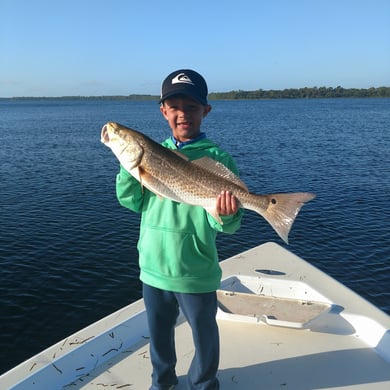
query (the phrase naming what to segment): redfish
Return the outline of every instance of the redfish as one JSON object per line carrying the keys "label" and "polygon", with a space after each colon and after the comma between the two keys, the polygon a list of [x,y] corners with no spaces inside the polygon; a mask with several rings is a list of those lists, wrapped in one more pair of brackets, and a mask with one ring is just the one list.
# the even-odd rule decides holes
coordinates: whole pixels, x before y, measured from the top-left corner
{"label": "redfish", "polygon": [[247,186],[232,172],[221,163],[207,157],[192,161],[179,152],[166,148],[139,132],[114,122],[110,122],[103,126],[101,134],[101,141],[111,149],[123,167],[145,187],[157,195],[174,201],[202,207],[222,225],[222,221],[216,210],[216,198],[223,191],[229,191],[239,200],[239,207],[255,211],[267,220],[281,238],[288,244],[288,235],[294,221],[303,204],[313,199],[316,195],[306,192],[270,194],[262,195],[249,192]]}

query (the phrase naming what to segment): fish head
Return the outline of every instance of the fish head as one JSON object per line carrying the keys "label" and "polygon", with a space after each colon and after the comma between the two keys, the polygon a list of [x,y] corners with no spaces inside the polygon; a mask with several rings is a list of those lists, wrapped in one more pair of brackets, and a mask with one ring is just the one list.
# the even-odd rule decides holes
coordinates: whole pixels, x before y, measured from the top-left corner
{"label": "fish head", "polygon": [[142,159],[144,153],[144,149],[142,145],[142,139],[139,138],[138,132],[114,122],[109,122],[103,126],[101,133],[101,142],[111,149],[114,154],[118,159],[124,168],[129,171],[139,165]]}

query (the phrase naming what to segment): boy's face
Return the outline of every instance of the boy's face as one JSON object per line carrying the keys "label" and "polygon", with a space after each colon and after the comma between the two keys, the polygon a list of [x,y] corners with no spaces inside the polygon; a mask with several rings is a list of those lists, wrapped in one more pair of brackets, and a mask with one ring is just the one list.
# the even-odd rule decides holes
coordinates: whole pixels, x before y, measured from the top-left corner
{"label": "boy's face", "polygon": [[182,143],[197,137],[200,133],[200,128],[202,120],[211,110],[211,105],[202,105],[197,101],[185,96],[179,95],[166,99],[160,107],[160,111],[168,122],[172,130],[173,136]]}

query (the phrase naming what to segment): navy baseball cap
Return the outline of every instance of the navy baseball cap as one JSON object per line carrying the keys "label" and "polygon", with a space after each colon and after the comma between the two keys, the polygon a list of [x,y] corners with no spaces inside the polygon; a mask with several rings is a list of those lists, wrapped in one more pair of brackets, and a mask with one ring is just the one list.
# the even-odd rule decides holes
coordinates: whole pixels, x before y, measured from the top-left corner
{"label": "navy baseball cap", "polygon": [[205,79],[198,73],[189,69],[180,69],[169,74],[163,82],[161,90],[160,103],[161,103],[166,99],[175,95],[182,95],[189,96],[203,105],[207,105],[208,88]]}

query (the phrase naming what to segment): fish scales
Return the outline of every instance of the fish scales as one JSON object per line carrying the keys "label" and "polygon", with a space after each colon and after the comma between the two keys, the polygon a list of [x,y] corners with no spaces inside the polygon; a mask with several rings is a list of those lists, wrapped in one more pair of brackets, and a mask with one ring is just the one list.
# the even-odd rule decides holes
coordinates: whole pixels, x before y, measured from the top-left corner
{"label": "fish scales", "polygon": [[[168,187],[180,197],[185,202],[200,206],[198,199],[212,199],[214,203],[216,198],[220,192],[234,186],[238,189],[234,191],[237,197],[239,192],[243,195],[239,197],[244,197],[245,193],[237,186],[225,180],[198,165],[194,170],[194,164],[175,153],[150,140],[142,142],[143,148],[143,153],[142,158],[139,162],[138,167],[148,177],[143,177],[142,183],[146,186],[155,178],[161,183],[160,187]],[[167,153],[161,154],[161,148]],[[153,184],[158,186],[157,182]]]}
{"label": "fish scales", "polygon": [[216,210],[216,198],[223,191],[229,191],[238,199],[240,207],[255,211],[268,221],[283,240],[288,244],[288,234],[295,219],[303,204],[314,198],[315,194],[304,192],[260,195],[248,191],[245,184],[232,172],[220,163],[207,157],[194,161],[189,161],[187,157],[175,151],[166,148],[139,132],[114,122],[110,122],[103,126],[101,134],[101,141],[113,151],[123,167],[139,181],[144,186],[159,196],[192,205],[201,206],[222,224],[222,221]]}

